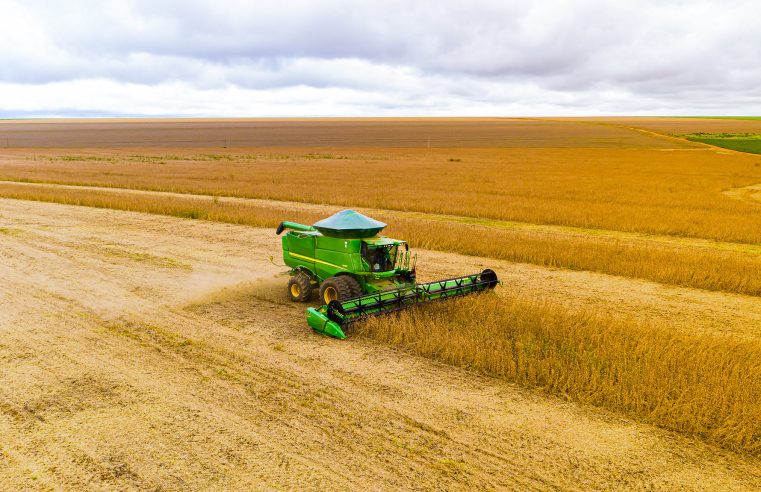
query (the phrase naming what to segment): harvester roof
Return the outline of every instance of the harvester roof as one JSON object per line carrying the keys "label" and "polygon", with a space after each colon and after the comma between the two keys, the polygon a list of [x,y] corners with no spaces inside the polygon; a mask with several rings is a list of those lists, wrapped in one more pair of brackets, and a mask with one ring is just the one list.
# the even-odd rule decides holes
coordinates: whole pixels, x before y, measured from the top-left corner
{"label": "harvester roof", "polygon": [[331,237],[350,238],[368,238],[377,235],[382,229],[386,227],[386,224],[371,218],[352,210],[344,210],[317,222],[312,226],[325,236]]}

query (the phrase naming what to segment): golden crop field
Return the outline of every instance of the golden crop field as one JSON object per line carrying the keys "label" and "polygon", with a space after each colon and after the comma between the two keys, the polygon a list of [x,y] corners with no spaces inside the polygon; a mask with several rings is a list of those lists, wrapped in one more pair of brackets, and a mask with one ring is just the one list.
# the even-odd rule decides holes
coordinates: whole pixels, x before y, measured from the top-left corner
{"label": "golden crop field", "polygon": [[761,450],[761,422],[758,417],[761,397],[761,344],[756,340],[747,341],[720,339],[679,332],[663,324],[636,322],[597,310],[560,308],[542,301],[518,296],[481,296],[475,300],[456,300],[445,306],[427,307],[414,313],[402,313],[393,323],[375,317],[360,328],[364,334],[422,355],[508,379],[528,387],[537,387],[579,402],[605,407],[663,427],[702,437],[734,450],[758,455]]}
{"label": "golden crop field", "polygon": [[[680,444],[679,456],[715,455],[743,472],[745,483],[714,477],[717,487],[761,485],[761,202],[754,191],[761,182],[761,157],[688,141],[678,135],[697,132],[758,131],[761,121],[659,118],[477,119],[204,120],[0,122],[0,179],[0,196],[10,212],[0,209],[0,240],[46,245],[34,253],[15,245],[8,257],[18,261],[50,261],[52,226],[21,209],[33,205],[41,216],[64,221],[80,241],[92,241],[123,220],[132,236],[109,235],[103,246],[91,246],[87,254],[107,254],[110,265],[130,259],[151,279],[149,264],[168,271],[160,284],[132,285],[125,292],[172,298],[170,315],[157,315],[156,324],[139,310],[108,319],[108,333],[180,358],[227,385],[257,385],[247,379],[253,354],[266,349],[266,361],[284,370],[295,364],[314,369],[306,349],[333,371],[319,380],[356,383],[358,361],[399,358],[406,392],[422,392],[431,379],[474,378],[475,386],[514,385],[575,409],[595,409],[603,420],[627,419],[643,429],[654,427]],[[420,254],[421,279],[430,280],[493,268],[504,282],[495,292],[376,318],[356,326],[350,340],[337,344],[319,337],[308,338],[302,308],[285,300],[285,281],[278,274],[279,240],[272,229],[284,219],[308,224],[348,207],[390,224],[383,234],[408,240]],[[393,441],[422,467],[404,471],[437,481],[457,470],[477,488],[489,470],[475,468],[476,456],[457,448],[463,459],[437,456],[437,467],[425,467],[430,454],[446,448],[434,417],[423,425],[433,437]],[[178,309],[170,287],[221,271],[237,272],[241,262],[225,264],[225,253],[248,260],[243,273],[223,285],[234,289]],[[305,397],[286,382],[280,387],[321,419],[337,408],[347,428],[356,419],[354,402],[321,387]],[[68,210],[87,210],[101,229],[90,231],[87,217],[69,225]],[[364,417],[374,452],[382,453],[387,444]],[[363,394],[388,384],[381,377],[357,384]],[[256,347],[244,336],[250,331],[268,342],[267,348]],[[265,278],[266,286],[245,287],[246,275]],[[204,232],[173,245],[173,239],[196,227]],[[78,248],[74,241],[55,236],[55,248]],[[699,487],[696,474],[669,485]],[[71,272],[80,260],[73,254],[61,254]],[[609,464],[603,437],[593,446]],[[478,405],[443,410],[443,414],[473,411]],[[652,463],[663,457],[661,444],[654,445]],[[378,423],[391,407],[377,407]],[[251,235],[257,242],[250,253],[245,239]],[[217,334],[202,328],[212,318]],[[394,389],[378,398],[394,402]],[[698,457],[695,469],[705,468],[706,458]],[[152,233],[151,220],[165,228]],[[425,377],[413,383],[418,366]],[[406,400],[402,406],[426,413]],[[87,309],[88,320],[102,315]],[[494,417],[500,427],[511,419]]]}

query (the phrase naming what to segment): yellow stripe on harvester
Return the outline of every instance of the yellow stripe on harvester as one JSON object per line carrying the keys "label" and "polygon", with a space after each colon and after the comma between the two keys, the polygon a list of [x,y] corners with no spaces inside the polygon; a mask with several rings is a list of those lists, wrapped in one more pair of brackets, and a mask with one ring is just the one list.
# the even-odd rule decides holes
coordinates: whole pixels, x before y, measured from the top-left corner
{"label": "yellow stripe on harvester", "polygon": [[290,252],[288,252],[290,256],[294,257],[308,261],[315,262],[330,266],[341,269],[343,268],[347,268],[348,267],[336,265],[331,263],[306,256],[294,253],[293,253],[289,251]]}

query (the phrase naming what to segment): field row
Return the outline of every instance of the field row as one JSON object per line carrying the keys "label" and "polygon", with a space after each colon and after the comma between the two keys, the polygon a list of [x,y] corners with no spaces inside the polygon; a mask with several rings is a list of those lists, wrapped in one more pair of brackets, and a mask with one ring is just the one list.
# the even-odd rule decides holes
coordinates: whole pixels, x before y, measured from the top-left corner
{"label": "field row", "polygon": [[[697,288],[761,296],[761,256],[755,248],[741,244],[661,240],[633,235],[617,237],[605,233],[536,227],[498,227],[506,224],[480,223],[457,217],[434,217],[380,210],[368,210],[371,215],[390,224],[386,231],[390,235],[408,239],[414,247],[576,270],[584,270]],[[273,228],[282,220],[312,223],[335,211],[335,207],[304,204],[139,192],[124,190],[99,190],[0,182],[0,196],[14,198],[127,210]]]}

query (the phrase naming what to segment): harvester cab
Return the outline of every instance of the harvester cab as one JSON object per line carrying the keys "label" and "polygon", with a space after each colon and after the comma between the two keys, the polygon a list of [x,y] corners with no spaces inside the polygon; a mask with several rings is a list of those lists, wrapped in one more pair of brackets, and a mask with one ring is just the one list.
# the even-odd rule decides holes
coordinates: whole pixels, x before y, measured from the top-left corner
{"label": "harvester cab", "polygon": [[387,225],[351,210],[345,210],[310,226],[284,221],[277,228],[277,235],[289,230],[282,238],[283,257],[285,264],[291,268],[288,293],[292,301],[308,302],[317,291],[322,304],[321,308],[307,308],[307,322],[315,331],[339,338],[346,338],[343,328],[347,325],[367,317],[396,311],[425,302],[450,298],[493,288],[498,282],[496,273],[488,269],[478,274],[421,284],[416,284],[416,257],[410,254],[407,242],[378,235]]}

